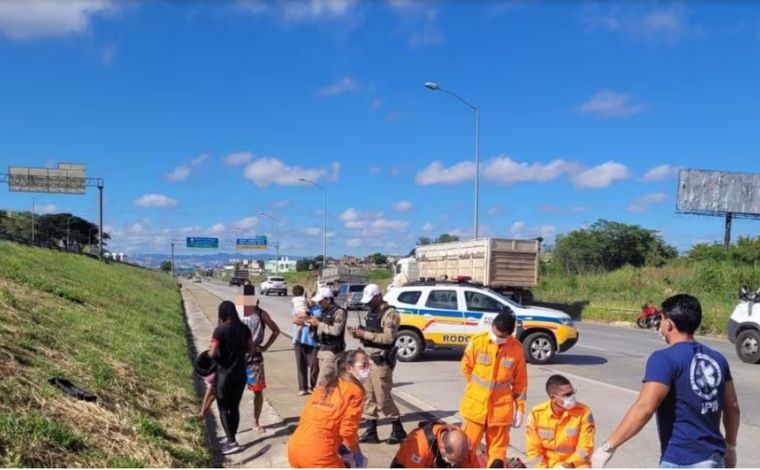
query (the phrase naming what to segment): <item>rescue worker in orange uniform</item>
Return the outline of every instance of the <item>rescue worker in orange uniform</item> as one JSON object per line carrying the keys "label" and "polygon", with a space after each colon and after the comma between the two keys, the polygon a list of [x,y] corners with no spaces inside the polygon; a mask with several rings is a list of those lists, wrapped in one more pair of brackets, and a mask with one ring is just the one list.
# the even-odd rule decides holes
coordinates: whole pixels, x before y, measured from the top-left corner
{"label": "rescue worker in orange uniform", "polygon": [[574,388],[568,379],[560,375],[552,375],[545,384],[549,400],[534,407],[529,414],[526,429],[526,466],[548,468],[562,467],[567,468],[590,468],[594,448],[595,428],[594,420],[590,409],[585,405],[576,401]]}
{"label": "rescue worker in orange uniform", "polygon": [[464,420],[463,430],[468,437],[472,449],[477,450],[484,435],[486,439],[488,468],[504,468],[507,461],[507,450],[510,439],[510,427],[520,427],[524,421],[525,405],[528,378],[526,363],[521,343],[512,336],[516,325],[515,314],[505,305],[493,321],[491,331],[474,335],[465,350],[461,363],[461,369],[468,382],[460,408],[460,413]]}
{"label": "rescue worker in orange uniform", "polygon": [[291,468],[346,468],[345,459],[338,454],[342,446],[348,449],[355,461],[360,460],[359,436],[358,432],[362,414],[365,394],[362,383],[369,378],[369,357],[361,350],[343,352],[338,361],[338,374],[314,391],[303,410],[298,426],[288,443],[288,458]]}
{"label": "rescue worker in orange uniform", "polygon": [[417,429],[413,430],[401,445],[391,464],[391,468],[480,468],[479,462],[475,453],[471,450],[467,436],[456,426],[437,421],[420,422]]}

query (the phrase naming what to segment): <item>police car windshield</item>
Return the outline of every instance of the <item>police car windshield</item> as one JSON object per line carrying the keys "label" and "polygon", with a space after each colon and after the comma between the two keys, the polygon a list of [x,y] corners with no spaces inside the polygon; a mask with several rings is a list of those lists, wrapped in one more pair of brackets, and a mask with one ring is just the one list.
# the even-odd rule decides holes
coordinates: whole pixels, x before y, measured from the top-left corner
{"label": "police car windshield", "polygon": [[523,305],[517,302],[510,298],[496,292],[490,289],[487,289],[488,292],[494,295],[503,300],[511,306],[513,306],[519,308],[523,308]]}

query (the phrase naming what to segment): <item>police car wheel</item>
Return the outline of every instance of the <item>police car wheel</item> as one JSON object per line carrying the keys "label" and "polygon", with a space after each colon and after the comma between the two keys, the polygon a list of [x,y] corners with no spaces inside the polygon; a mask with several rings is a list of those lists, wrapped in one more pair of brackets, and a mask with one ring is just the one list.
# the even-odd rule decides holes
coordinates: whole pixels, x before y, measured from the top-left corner
{"label": "police car wheel", "polygon": [[402,330],[397,335],[395,344],[397,349],[397,359],[403,362],[412,362],[418,360],[422,354],[424,350],[422,339],[416,332],[409,330]]}
{"label": "police car wheel", "polygon": [[555,347],[553,338],[549,334],[542,332],[536,332],[527,336],[523,342],[523,346],[526,358],[529,363],[536,364],[546,364],[553,359],[555,352]]}
{"label": "police car wheel", "polygon": [[744,330],[737,336],[736,345],[736,352],[740,359],[745,363],[756,364],[760,363],[760,332],[753,330]]}

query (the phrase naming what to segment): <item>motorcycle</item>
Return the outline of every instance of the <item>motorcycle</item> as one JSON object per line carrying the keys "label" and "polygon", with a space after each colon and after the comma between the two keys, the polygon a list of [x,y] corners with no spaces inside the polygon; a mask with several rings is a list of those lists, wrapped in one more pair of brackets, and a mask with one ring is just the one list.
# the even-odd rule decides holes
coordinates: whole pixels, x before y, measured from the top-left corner
{"label": "motorcycle", "polygon": [[643,329],[659,329],[662,318],[662,312],[653,305],[649,304],[646,304],[642,306],[636,321],[637,326]]}

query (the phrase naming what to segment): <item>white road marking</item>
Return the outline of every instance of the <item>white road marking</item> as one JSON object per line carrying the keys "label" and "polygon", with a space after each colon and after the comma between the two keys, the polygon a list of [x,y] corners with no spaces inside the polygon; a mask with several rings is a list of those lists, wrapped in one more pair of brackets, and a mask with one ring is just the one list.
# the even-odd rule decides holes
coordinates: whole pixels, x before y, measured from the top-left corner
{"label": "white road marking", "polygon": [[572,379],[583,381],[597,385],[607,387],[611,389],[621,391],[635,395],[639,395],[639,391],[619,386],[605,382],[574,374],[565,371],[544,366],[540,366],[539,369],[549,371],[549,372],[559,374]]}

